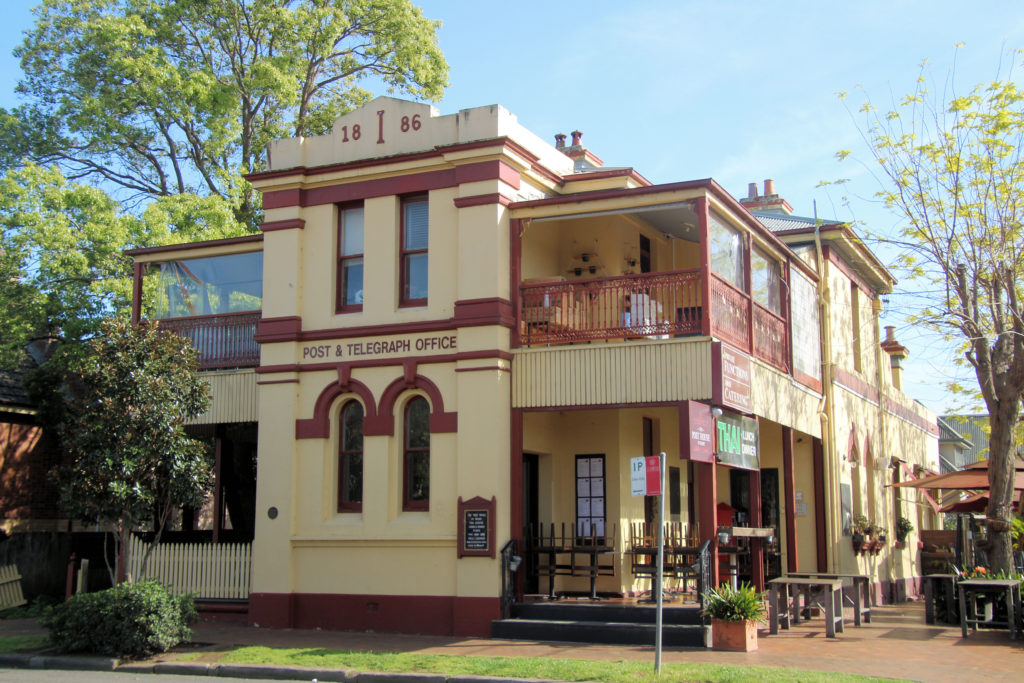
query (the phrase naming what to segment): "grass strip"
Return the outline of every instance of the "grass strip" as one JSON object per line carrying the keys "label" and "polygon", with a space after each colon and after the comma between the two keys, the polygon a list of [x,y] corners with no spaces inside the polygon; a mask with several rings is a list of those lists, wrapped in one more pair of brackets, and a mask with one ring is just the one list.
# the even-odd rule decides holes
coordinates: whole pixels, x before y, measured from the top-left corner
{"label": "grass strip", "polygon": [[49,636],[41,635],[36,636],[0,636],[0,653],[11,653],[15,652],[36,650],[49,646]]}
{"label": "grass strip", "polygon": [[811,683],[847,683],[888,680],[849,674],[817,672],[786,668],[722,665],[696,663],[664,664],[661,677],[654,676],[653,664],[622,660],[617,662],[537,657],[518,658],[359,651],[316,648],[277,648],[250,646],[229,651],[219,660],[223,663],[253,664],[398,673],[409,672],[542,679],[565,681],[597,681],[610,683],[655,681],[666,683],[689,681],[725,682],[748,681],[797,681]]}

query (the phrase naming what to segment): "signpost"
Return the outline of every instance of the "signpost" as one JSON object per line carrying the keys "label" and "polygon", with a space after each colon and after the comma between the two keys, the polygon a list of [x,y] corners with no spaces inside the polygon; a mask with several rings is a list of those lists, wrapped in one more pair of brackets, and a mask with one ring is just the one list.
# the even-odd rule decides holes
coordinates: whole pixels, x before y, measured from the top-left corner
{"label": "signpost", "polygon": [[656,596],[655,670],[657,675],[661,674],[663,607],[663,577],[665,508],[663,479],[665,468],[665,452],[655,456],[631,458],[631,492],[633,496],[658,496],[657,552],[656,575],[652,584],[652,591]]}

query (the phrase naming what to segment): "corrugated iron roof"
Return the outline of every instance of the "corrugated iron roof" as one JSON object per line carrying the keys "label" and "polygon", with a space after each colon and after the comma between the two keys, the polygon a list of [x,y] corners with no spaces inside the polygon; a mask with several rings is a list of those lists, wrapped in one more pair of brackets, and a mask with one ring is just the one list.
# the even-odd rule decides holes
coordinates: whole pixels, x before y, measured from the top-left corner
{"label": "corrugated iron roof", "polygon": [[989,417],[985,414],[966,414],[956,415],[941,415],[940,428],[943,421],[953,430],[970,443],[970,445],[963,454],[961,462],[957,463],[960,467],[987,458],[988,454],[989,438],[987,431]]}
{"label": "corrugated iron roof", "polygon": [[[766,227],[773,232],[782,232],[790,230],[813,227],[817,224],[813,217],[805,217],[793,215],[786,215],[775,213],[761,212],[753,211],[752,214]],[[828,225],[841,225],[842,221],[820,219],[816,222],[823,226]]]}

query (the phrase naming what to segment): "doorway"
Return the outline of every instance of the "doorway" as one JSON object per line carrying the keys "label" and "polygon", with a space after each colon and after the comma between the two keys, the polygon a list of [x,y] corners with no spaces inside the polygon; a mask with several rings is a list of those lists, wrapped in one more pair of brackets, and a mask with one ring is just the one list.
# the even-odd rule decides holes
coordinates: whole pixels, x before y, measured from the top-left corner
{"label": "doorway", "polygon": [[[539,497],[538,454],[523,452],[522,457],[522,509],[524,529],[536,529],[539,522]],[[520,552],[524,558],[526,565],[521,573],[523,580],[523,592],[529,594],[539,593],[538,559],[535,553],[528,553],[524,547]],[[530,532],[524,532],[524,538],[530,538]]]}

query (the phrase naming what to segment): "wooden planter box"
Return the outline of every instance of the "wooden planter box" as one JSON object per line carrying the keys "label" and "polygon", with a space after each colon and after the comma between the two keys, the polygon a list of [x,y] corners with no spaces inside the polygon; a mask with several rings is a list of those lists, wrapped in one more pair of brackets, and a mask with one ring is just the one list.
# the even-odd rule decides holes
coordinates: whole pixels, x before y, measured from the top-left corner
{"label": "wooden planter box", "polygon": [[712,650],[748,652],[757,650],[757,623],[751,620],[735,622],[711,619],[712,633]]}

